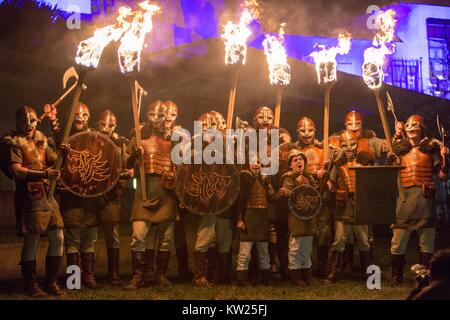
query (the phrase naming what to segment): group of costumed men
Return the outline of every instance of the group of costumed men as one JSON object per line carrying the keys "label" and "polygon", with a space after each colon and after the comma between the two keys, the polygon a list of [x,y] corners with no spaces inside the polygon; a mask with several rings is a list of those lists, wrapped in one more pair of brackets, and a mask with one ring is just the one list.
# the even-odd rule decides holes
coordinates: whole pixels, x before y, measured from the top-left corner
{"label": "group of costumed men", "polygon": [[[306,116],[297,121],[297,142],[292,141],[287,129],[279,128],[280,144],[290,144],[287,158],[276,175],[262,175],[259,159],[237,166],[240,174],[240,192],[236,202],[220,214],[199,216],[196,226],[193,253],[193,273],[190,268],[184,221],[189,212],[180,202],[175,193],[177,170],[171,156],[175,143],[171,141],[172,132],[180,128],[176,123],[178,108],[174,102],[157,100],[146,108],[146,120],[140,128],[142,142],[139,146],[133,133],[129,140],[116,133],[117,118],[111,110],[101,112],[94,129],[89,128],[90,110],[86,104],[78,103],[71,134],[87,131],[96,131],[109,137],[120,151],[121,172],[119,181],[112,190],[98,197],[82,198],[59,186],[55,197],[48,192],[50,182],[60,178],[60,171],[52,169],[58,153],[66,158],[72,147],[62,142],[60,125],[55,108],[50,105],[45,106],[52,133],[49,138],[36,128],[40,121],[34,108],[26,106],[16,111],[16,130],[1,137],[1,162],[4,173],[15,181],[15,205],[18,232],[24,239],[20,263],[26,293],[32,297],[63,294],[58,279],[64,247],[68,265],[80,266],[83,287],[94,288],[98,287],[95,275],[95,247],[99,226],[103,227],[107,250],[108,280],[112,285],[124,285],[128,291],[155,284],[166,286],[172,284],[167,275],[171,252],[175,249],[178,262],[178,280],[192,281],[195,286],[208,287],[215,283],[224,284],[234,281],[243,287],[251,280],[266,284],[273,283],[275,272],[283,279],[288,279],[297,287],[311,284],[312,257],[314,245],[317,253],[316,275],[328,283],[337,281],[344,270],[352,265],[354,245],[358,247],[363,279],[368,265],[375,264],[373,253],[373,236],[370,225],[355,225],[355,171],[349,167],[381,164],[401,165],[400,176],[404,199],[398,201],[391,245],[391,277],[393,286],[402,283],[406,248],[412,231],[418,233],[421,264],[427,266],[434,251],[435,238],[434,175],[445,181],[448,177],[448,149],[437,140],[428,137],[423,117],[411,115],[405,123],[397,122],[393,139],[394,153],[388,152],[386,140],[378,139],[373,131],[364,128],[361,114],[353,110],[345,116],[345,129],[330,137],[330,147],[316,140],[317,128],[315,122]],[[132,231],[131,251],[132,277],[125,285],[119,274],[121,199],[124,185],[134,176],[139,177],[139,166],[145,171],[145,198],[138,178],[131,215]],[[299,219],[288,206],[288,200],[297,185],[309,185],[322,191],[323,204],[318,215],[309,220]],[[243,123],[244,130],[276,129],[272,109],[260,106],[254,113],[253,126]],[[40,237],[45,234],[49,243],[45,264],[46,277],[42,288],[36,276],[36,258]],[[224,132],[227,126],[225,118],[219,112],[211,111],[198,117],[204,131],[214,128]],[[232,245],[235,238],[239,239],[236,261],[232,260]],[[324,147],[329,147],[328,159],[324,158]],[[267,139],[268,151],[273,151]]]}

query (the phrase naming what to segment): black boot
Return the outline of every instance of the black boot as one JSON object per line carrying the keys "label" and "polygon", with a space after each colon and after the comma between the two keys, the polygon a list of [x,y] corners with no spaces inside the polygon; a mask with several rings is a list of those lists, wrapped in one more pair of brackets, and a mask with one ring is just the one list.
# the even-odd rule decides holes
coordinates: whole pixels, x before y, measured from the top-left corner
{"label": "black boot", "polygon": [[158,251],[158,253],[156,259],[156,279],[157,283],[161,286],[170,286],[171,282],[167,279],[167,273],[170,257],[170,251]]}
{"label": "black boot", "polygon": [[90,253],[81,253],[82,278],[83,285],[90,289],[95,289],[97,288],[97,284],[94,273],[94,267],[95,261],[93,252],[88,252]]}
{"label": "black boot", "polygon": [[339,275],[342,269],[343,259],[343,253],[341,252],[335,251],[333,250],[332,252],[330,266],[330,272],[324,281],[329,282],[336,282]]}
{"label": "black boot", "polygon": [[135,290],[143,286],[143,280],[145,261],[145,252],[139,251],[131,251],[132,257],[132,268],[133,276],[131,280],[125,287],[126,290]]}
{"label": "black boot", "polygon": [[217,279],[217,283],[220,284],[226,284],[230,283],[230,272],[229,263],[230,257],[229,259],[230,253],[228,252],[224,253],[219,253],[218,256],[218,260]]}
{"label": "black boot", "polygon": [[153,249],[145,249],[147,250],[143,253],[144,255],[144,261],[143,272],[142,285],[145,286],[149,286],[155,283],[156,282],[155,275],[154,266],[155,254],[155,250]]}
{"label": "black boot", "polygon": [[342,272],[345,274],[351,274],[353,273],[354,265],[354,244],[345,244],[345,249],[343,253],[343,259]]}
{"label": "black boot", "polygon": [[329,247],[327,246],[319,246],[317,249],[318,267],[317,272],[317,276],[321,278],[327,277],[328,273],[328,259]]}
{"label": "black boot", "polygon": [[211,283],[208,281],[207,276],[207,270],[206,272],[207,267],[206,262],[207,264],[207,252],[194,252],[195,276],[194,274],[194,277],[193,282],[195,286],[202,287],[211,287]]}
{"label": "black boot", "polygon": [[120,279],[119,272],[119,265],[120,259],[119,248],[110,248],[107,250],[108,260],[108,282],[113,285],[120,285],[121,277]]}
{"label": "black boot", "polygon": [[300,269],[289,269],[288,271],[288,275],[292,285],[296,287],[305,287],[306,285],[306,283],[301,279],[300,274]]}
{"label": "black boot", "polygon": [[405,256],[403,255],[397,255],[391,254],[391,286],[397,286],[402,284],[403,282],[403,270],[405,263],[406,265]]}
{"label": "black boot", "polygon": [[420,255],[420,261],[419,263],[424,266],[425,266],[428,270],[430,266],[430,262],[432,255],[431,253],[425,253],[421,252]]}
{"label": "black boot", "polygon": [[248,270],[237,270],[236,273],[236,277],[237,285],[243,287],[245,287],[249,285],[248,278]]}
{"label": "black boot", "polygon": [[218,270],[218,250],[216,246],[208,248],[207,255],[207,277],[210,282],[215,283],[217,282]]}
{"label": "black boot", "polygon": [[66,255],[67,263],[67,267],[73,265],[81,267],[80,264],[80,257],[79,253],[67,253]]}
{"label": "black boot", "polygon": [[26,294],[33,298],[42,298],[48,296],[45,292],[40,289],[36,277],[36,260],[29,261],[21,261],[21,270],[25,285],[25,290]]}
{"label": "black boot", "polygon": [[265,269],[267,270],[260,269],[261,279],[261,285],[271,285],[271,269]]}
{"label": "black boot", "polygon": [[306,268],[304,269],[300,269],[299,274],[301,279],[306,285],[310,285],[311,283],[311,270],[310,268]]}
{"label": "black boot", "polygon": [[370,251],[360,251],[359,253],[360,257],[361,273],[361,278],[363,282],[367,281],[367,269],[371,264],[371,258],[370,260],[371,255]]}
{"label": "black boot", "polygon": [[58,285],[57,280],[62,258],[61,256],[57,257],[46,256],[46,275],[45,286],[44,290],[49,294],[53,295],[58,296],[62,295],[64,293],[60,286]]}
{"label": "black boot", "polygon": [[177,258],[178,262],[178,272],[177,281],[183,282],[186,281],[192,281],[193,277],[193,273],[189,268],[188,254],[188,250],[187,246],[183,246],[176,249]]}

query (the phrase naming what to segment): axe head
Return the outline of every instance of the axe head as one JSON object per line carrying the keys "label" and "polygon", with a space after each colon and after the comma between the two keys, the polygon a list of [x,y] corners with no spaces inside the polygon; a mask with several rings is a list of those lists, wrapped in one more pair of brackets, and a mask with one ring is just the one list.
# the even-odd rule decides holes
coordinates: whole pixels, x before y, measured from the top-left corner
{"label": "axe head", "polygon": [[75,78],[77,81],[79,77],[74,67],[73,66],[69,68],[65,71],[65,72],[63,76],[63,88],[64,90],[67,86],[67,82],[68,84],[69,79],[74,78]]}
{"label": "axe head", "polygon": [[237,129],[241,128],[245,128],[248,127],[248,122],[246,121],[244,121],[237,116],[235,120],[235,128]]}

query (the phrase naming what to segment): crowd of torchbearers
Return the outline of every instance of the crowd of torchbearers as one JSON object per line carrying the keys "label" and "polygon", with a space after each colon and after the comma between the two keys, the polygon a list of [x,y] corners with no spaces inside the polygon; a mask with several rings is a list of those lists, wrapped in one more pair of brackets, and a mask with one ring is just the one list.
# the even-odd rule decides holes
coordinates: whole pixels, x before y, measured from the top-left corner
{"label": "crowd of torchbearers", "polygon": [[[438,140],[427,136],[427,129],[422,115],[411,115],[404,123],[397,121],[393,138],[394,151],[389,153],[386,140],[378,138],[373,131],[364,127],[361,114],[353,110],[346,115],[343,130],[330,136],[328,146],[318,140],[316,123],[312,118],[300,117],[297,122],[296,136],[292,138],[286,129],[274,127],[274,113],[270,107],[260,107],[255,110],[252,124],[240,122],[243,130],[280,129],[280,145],[289,146],[286,158],[280,158],[280,171],[274,175],[261,175],[261,163],[256,159],[236,167],[239,175],[238,196],[225,203],[227,208],[218,214],[198,215],[191,272],[184,221],[189,211],[175,189],[179,171],[170,156],[175,143],[171,139],[172,132],[180,128],[176,121],[179,111],[175,102],[158,100],[151,103],[146,110],[146,121],[140,125],[140,145],[134,133],[127,139],[116,132],[118,120],[112,111],[104,109],[91,129],[90,109],[80,101],[76,106],[75,117],[70,136],[90,132],[108,137],[115,145],[121,173],[107,193],[88,198],[74,186],[58,184],[54,195],[49,192],[50,182],[61,179],[61,172],[53,168],[59,151],[64,162],[71,162],[77,154],[70,143],[61,143],[62,132],[56,110],[52,105],[46,105],[44,110],[51,127],[51,135],[47,136],[38,130],[39,118],[36,110],[28,106],[19,108],[16,113],[16,130],[2,137],[2,171],[15,181],[15,203],[18,231],[24,238],[20,264],[27,294],[33,297],[60,295],[63,291],[58,283],[64,248],[68,266],[80,265],[83,288],[98,288],[94,269],[98,229],[103,228],[107,251],[108,279],[110,283],[131,290],[153,285],[170,286],[172,281],[167,274],[171,253],[175,251],[178,264],[178,281],[192,281],[194,286],[209,287],[215,284],[235,283],[243,286],[256,281],[262,284],[272,284],[279,278],[291,281],[294,286],[309,286],[312,281],[311,271],[325,283],[333,283],[339,280],[344,270],[352,264],[355,245],[359,251],[362,280],[366,277],[367,266],[378,263],[373,254],[374,237],[370,225],[355,225],[355,171],[349,168],[360,166],[401,165],[399,179],[402,187],[396,209],[395,223],[392,227],[391,254],[391,284],[402,284],[406,248],[412,232],[418,233],[421,265],[428,266],[435,249],[436,228],[435,189],[433,177],[446,181],[448,177],[448,149]],[[131,251],[132,276],[126,283],[119,273],[121,199],[123,187],[131,177],[137,177],[137,185],[131,213],[132,236]],[[298,185],[307,185],[320,191],[322,205],[319,213],[308,219],[300,219],[287,203]],[[46,278],[42,288],[36,278],[37,251],[40,238],[46,234],[49,244],[45,262]],[[198,116],[204,130],[213,129],[225,132],[227,120],[219,112],[211,111]],[[239,242],[237,253],[233,251],[233,239]],[[317,254],[317,266],[312,265],[312,254]],[[101,178],[102,170],[90,167]],[[268,152],[279,152],[272,149],[267,138]],[[75,163],[79,164],[88,162],[78,157]],[[324,157],[324,149],[328,148],[328,156]],[[202,190],[210,187],[201,185]]]}

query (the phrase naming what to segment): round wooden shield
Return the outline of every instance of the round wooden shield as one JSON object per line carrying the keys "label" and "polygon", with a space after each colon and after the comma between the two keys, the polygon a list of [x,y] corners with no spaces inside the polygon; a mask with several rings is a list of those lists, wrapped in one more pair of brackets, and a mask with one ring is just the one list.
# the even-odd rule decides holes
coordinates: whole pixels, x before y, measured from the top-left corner
{"label": "round wooden shield", "polygon": [[239,194],[240,186],[239,172],[234,164],[183,164],[178,167],[176,185],[176,194],[183,206],[188,210],[198,215],[203,216],[217,215],[229,209],[235,202]]}
{"label": "round wooden shield", "polygon": [[321,209],[322,203],[322,198],[320,192],[315,188],[307,184],[303,184],[298,186],[293,190],[291,195],[289,199],[289,207],[292,212],[299,218],[303,220],[309,220],[313,218],[318,215]]}
{"label": "round wooden shield", "polygon": [[61,171],[61,178],[62,184],[74,194],[84,198],[100,196],[108,192],[115,186],[119,179],[121,171],[121,160],[120,151],[113,141],[103,134],[92,131],[85,131],[72,135],[67,142],[70,146],[70,150],[64,162],[64,165]]}

